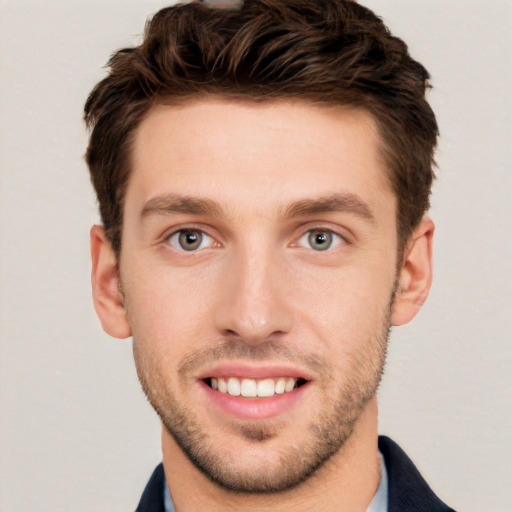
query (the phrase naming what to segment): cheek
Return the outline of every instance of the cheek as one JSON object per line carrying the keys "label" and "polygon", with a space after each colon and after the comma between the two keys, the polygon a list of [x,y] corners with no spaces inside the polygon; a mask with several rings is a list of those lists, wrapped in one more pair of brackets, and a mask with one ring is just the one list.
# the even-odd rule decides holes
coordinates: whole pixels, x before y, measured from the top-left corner
{"label": "cheek", "polygon": [[316,345],[312,350],[328,354],[334,369],[334,374],[339,376],[343,382],[357,381],[359,374],[373,382],[372,377],[380,368],[380,361],[385,348],[390,322],[391,300],[394,278],[392,270],[386,276],[382,272],[373,272],[369,269],[365,274],[354,270],[339,274],[339,284],[330,288],[328,292],[322,293],[322,300],[311,300],[303,310],[304,329],[313,333],[312,339]]}
{"label": "cheek", "polygon": [[169,352],[178,353],[182,348],[182,342],[192,339],[197,339],[197,333],[199,329],[207,320],[207,313],[208,301],[204,299],[209,294],[204,277],[185,275],[168,267],[159,268],[154,264],[149,270],[143,273],[130,273],[128,268],[126,274],[135,277],[123,284],[127,305],[128,319],[132,327],[134,342],[140,344],[151,345],[152,349],[164,353]]}
{"label": "cheek", "polygon": [[382,321],[383,313],[388,314],[394,281],[394,261],[387,265],[379,265],[349,266],[328,271],[321,269],[309,274],[306,279],[297,280],[294,286],[297,305],[301,312],[301,316],[308,318],[320,328],[327,329],[335,336],[352,331],[356,334],[374,330],[376,325]]}

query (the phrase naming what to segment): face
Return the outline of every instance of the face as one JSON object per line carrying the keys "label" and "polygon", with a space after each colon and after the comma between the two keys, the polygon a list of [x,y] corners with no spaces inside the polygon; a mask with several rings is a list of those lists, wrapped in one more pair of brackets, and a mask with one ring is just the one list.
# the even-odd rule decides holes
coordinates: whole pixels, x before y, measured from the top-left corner
{"label": "face", "polygon": [[382,371],[396,277],[396,201],[379,158],[377,131],[370,117],[359,111],[281,102],[260,105],[213,100],[176,107],[157,107],[141,122],[133,146],[133,168],[126,195],[120,272],[125,308],[133,340],[138,375],[149,400],[162,419],[169,442],[179,446],[193,464],[221,486],[241,492],[275,492],[296,486],[336,453],[350,437],[375,391]]}

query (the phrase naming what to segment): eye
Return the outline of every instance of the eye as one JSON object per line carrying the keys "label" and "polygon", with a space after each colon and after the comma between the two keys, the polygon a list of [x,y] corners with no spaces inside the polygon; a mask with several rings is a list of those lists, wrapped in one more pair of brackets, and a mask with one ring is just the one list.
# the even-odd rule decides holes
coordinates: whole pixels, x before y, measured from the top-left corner
{"label": "eye", "polygon": [[171,246],[178,250],[190,252],[195,251],[209,247],[213,244],[213,239],[208,235],[202,231],[194,229],[182,229],[172,234],[168,239]]}
{"label": "eye", "polygon": [[332,231],[316,229],[315,230],[311,230],[304,234],[299,240],[298,245],[311,248],[316,251],[324,251],[336,247],[342,243],[343,238]]}

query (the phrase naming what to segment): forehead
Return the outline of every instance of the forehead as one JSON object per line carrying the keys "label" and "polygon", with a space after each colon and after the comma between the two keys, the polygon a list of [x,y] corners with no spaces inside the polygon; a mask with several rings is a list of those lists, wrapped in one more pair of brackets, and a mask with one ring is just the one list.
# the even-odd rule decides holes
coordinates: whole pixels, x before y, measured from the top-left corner
{"label": "forehead", "polygon": [[363,111],[347,108],[336,108],[313,105],[302,102],[288,102],[282,101],[259,103],[238,102],[219,99],[211,99],[191,102],[178,106],[158,106],[150,111],[136,131],[132,151],[132,170],[126,198],[126,207],[132,199],[147,201],[161,194],[174,193],[212,197],[232,209],[248,207],[251,202],[269,211],[293,200],[306,199],[312,195],[325,196],[338,192],[361,195],[370,203],[385,200],[394,205],[394,199],[385,168],[380,159],[378,131],[372,117]]}

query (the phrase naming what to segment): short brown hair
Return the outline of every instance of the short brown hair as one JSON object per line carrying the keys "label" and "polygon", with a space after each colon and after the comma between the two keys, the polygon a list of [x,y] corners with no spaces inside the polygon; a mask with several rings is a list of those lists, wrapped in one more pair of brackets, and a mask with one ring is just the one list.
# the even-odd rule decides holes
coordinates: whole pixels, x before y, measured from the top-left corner
{"label": "short brown hair", "polygon": [[147,22],[144,38],[139,47],[120,49],[109,60],[110,72],[91,92],[85,106],[85,121],[91,132],[86,156],[106,232],[116,254],[120,253],[124,197],[130,172],[130,151],[134,132],[145,114],[156,104],[171,104],[188,99],[214,95],[250,101],[293,99],[328,105],[351,105],[369,112],[377,122],[382,141],[381,150],[398,203],[397,224],[399,244],[403,246],[428,209],[438,131],[435,116],[425,98],[429,75],[424,67],[410,57],[406,44],[390,33],[380,18],[368,9],[350,0],[247,0],[238,7],[229,10],[210,7],[198,1],[163,8]]}

